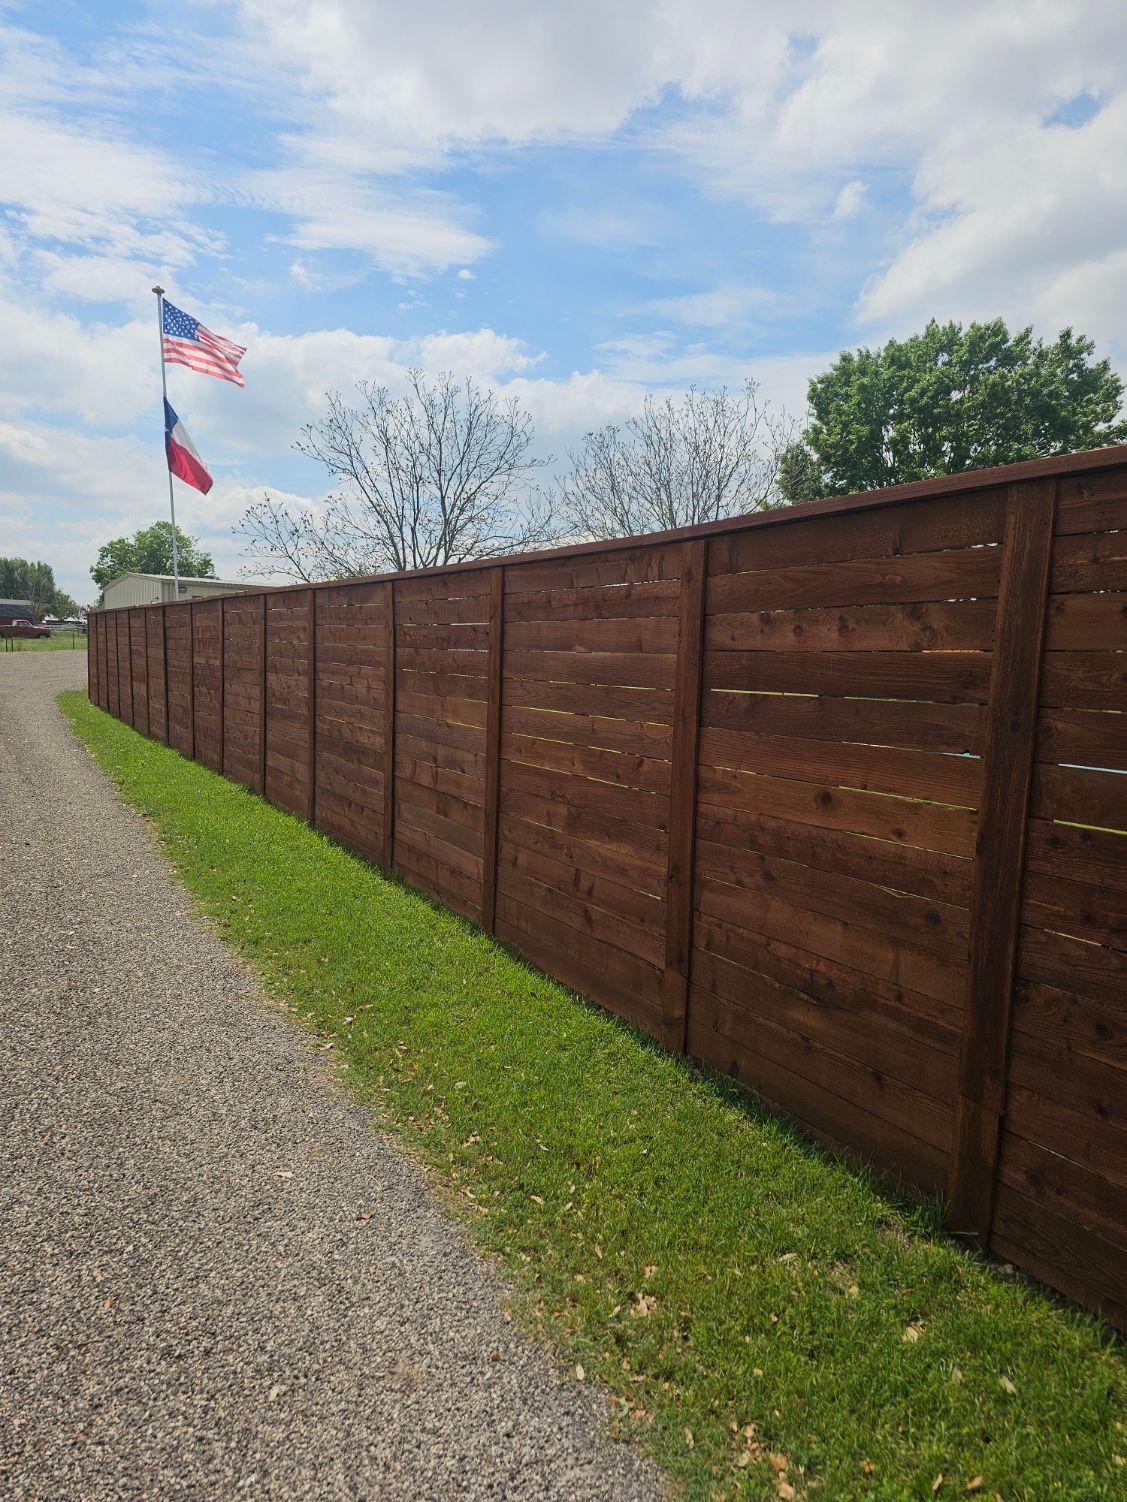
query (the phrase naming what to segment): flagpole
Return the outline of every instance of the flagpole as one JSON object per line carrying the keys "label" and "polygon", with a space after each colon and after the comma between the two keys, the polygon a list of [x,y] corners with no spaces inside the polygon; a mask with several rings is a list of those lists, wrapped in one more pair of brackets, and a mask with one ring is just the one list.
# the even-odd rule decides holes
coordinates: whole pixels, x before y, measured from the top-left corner
{"label": "flagpole", "polygon": [[179,578],[177,534],[172,470],[168,466],[167,443],[167,383],[163,347],[163,303],[164,289],[158,285],[151,289],[158,299],[158,336],[160,344],[160,365],[162,381],[162,422],[166,436],[166,466],[168,470],[169,499],[172,530],[172,553],[174,580],[174,600],[179,601]]}

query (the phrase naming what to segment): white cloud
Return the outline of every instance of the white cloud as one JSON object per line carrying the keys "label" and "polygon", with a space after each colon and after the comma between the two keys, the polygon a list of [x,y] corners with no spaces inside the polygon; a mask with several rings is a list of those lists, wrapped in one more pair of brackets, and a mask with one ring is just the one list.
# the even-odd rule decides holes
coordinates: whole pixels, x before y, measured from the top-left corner
{"label": "white cloud", "polygon": [[458,375],[469,375],[484,381],[495,380],[502,375],[529,369],[544,356],[530,354],[522,341],[498,334],[488,327],[468,333],[449,333],[442,331],[425,337],[401,348],[401,357],[409,363],[417,359],[424,369],[434,372],[450,371]]}
{"label": "white cloud", "polygon": [[729,284],[704,291],[673,298],[655,299],[645,305],[648,310],[661,316],[673,318],[679,323],[694,327],[723,328],[744,324],[754,312],[760,312],[778,302],[777,295],[768,289],[759,286]]}
{"label": "white cloud", "polygon": [[[657,152],[707,190],[744,199],[774,220],[814,224],[851,219],[882,176],[913,184],[916,213],[858,309],[867,322],[1002,306],[1016,318],[1031,299],[1052,322],[1073,320],[1077,308],[1122,327],[1113,292],[1094,300],[1068,271],[1079,255],[1098,267],[1122,241],[1125,198],[1123,132],[1114,128],[1124,86],[1121,61],[1127,50],[1127,9],[1116,0],[1077,0],[1065,7],[1014,0],[953,0],[941,9],[858,0],[795,0],[786,7],[753,0],[672,0],[658,8],[633,0],[609,8],[595,0],[523,11],[497,0],[476,7],[471,25],[455,0],[439,0],[425,12],[406,12],[390,0],[243,0],[242,13],[265,62],[292,80],[306,124],[303,150],[344,161],[342,141],[397,170],[455,154],[551,140],[597,142],[631,123],[636,147]],[[383,265],[450,265],[461,219],[385,219],[383,208],[358,206],[300,217],[299,244],[367,244]],[[540,215],[543,234],[606,248],[661,243],[663,209],[610,201],[557,205]],[[1101,116],[1075,132],[1047,124],[1062,105],[1083,93],[1105,102]],[[1091,204],[1097,198],[1094,244],[1082,248],[1061,233],[1077,203]],[[639,127],[640,112],[667,93],[681,102],[670,125]]]}
{"label": "white cloud", "polygon": [[604,368],[617,379],[634,383],[642,387],[685,387],[692,384],[702,387],[737,386],[753,374],[753,360],[734,356],[718,349],[708,340],[685,341],[679,334],[664,330],[644,333],[630,333],[598,345]]}
{"label": "white cloud", "polygon": [[470,12],[452,0],[440,0],[424,9],[371,0],[241,0],[246,28],[271,64],[287,67],[299,88],[321,103],[338,134],[362,135],[379,144],[407,142],[417,152],[454,141],[514,140],[612,131],[641,98],[652,96],[664,73],[656,56],[661,42],[647,22],[648,7],[635,0],[608,7],[595,0],[577,0],[569,6],[514,7],[503,0],[485,0]]}
{"label": "white cloud", "polygon": [[218,249],[218,241],[186,223],[178,211],[170,214],[169,205],[189,206],[207,197],[205,184],[160,152],[89,122],[85,127],[72,126],[50,117],[9,108],[0,110],[0,198],[8,204],[15,222],[30,236],[64,241],[99,253],[151,257],[157,265],[188,264],[201,248]]}
{"label": "white cloud", "polygon": [[924,211],[918,230],[865,292],[860,309],[865,320],[896,325],[914,319],[937,302],[948,315],[970,317],[1002,312],[1023,323],[1033,317],[1050,326],[1075,323],[1106,338],[1127,339],[1127,308],[1114,272],[1127,236],[1127,95],[1121,95],[1080,128],[1045,127],[1028,115],[984,142],[967,131],[944,152],[933,150],[923,159],[916,183]]}
{"label": "white cloud", "polygon": [[40,269],[42,291],[82,301],[142,304],[152,305],[152,275],[168,273],[146,272],[146,266],[125,256],[101,255],[67,255],[40,249],[35,257]]}
{"label": "white cloud", "polygon": [[843,185],[839,194],[831,216],[832,221],[840,221],[853,217],[857,212],[861,204],[865,191],[865,185],[860,179],[853,179]]}
{"label": "white cloud", "polygon": [[134,320],[120,325],[86,324],[68,314],[50,310],[35,302],[18,300],[10,295],[0,301],[0,325],[4,330],[4,358],[0,363],[0,409],[11,414],[37,409],[76,413],[86,421],[117,426],[130,421],[154,403],[154,383],[160,383],[155,312],[150,320]]}
{"label": "white cloud", "polygon": [[136,438],[93,437],[45,424],[18,422],[0,424],[0,469],[4,477],[0,492],[0,524],[7,551],[16,557],[45,558],[52,564],[58,584],[82,604],[94,599],[97,592],[88,574],[101,543],[117,536],[128,535],[164,514],[159,497],[167,495],[163,457],[156,441],[148,451]]}
{"label": "white cloud", "polygon": [[492,242],[463,223],[467,210],[446,195],[418,190],[390,192],[349,178],[343,174],[297,166],[254,174],[246,183],[246,197],[258,207],[284,213],[294,221],[285,238],[299,250],[310,252],[345,250],[357,251],[386,272],[409,275],[445,270],[460,263],[477,260],[489,252]]}

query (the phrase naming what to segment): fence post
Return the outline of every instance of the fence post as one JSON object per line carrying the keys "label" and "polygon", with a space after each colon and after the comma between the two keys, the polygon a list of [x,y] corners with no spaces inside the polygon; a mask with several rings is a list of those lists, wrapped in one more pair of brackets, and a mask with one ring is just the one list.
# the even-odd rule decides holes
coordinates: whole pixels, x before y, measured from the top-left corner
{"label": "fence post", "polygon": [[189,625],[188,642],[188,702],[190,738],[190,758],[196,760],[195,693],[194,660],[195,632],[194,626],[195,618],[195,603],[188,601],[188,621]]}
{"label": "fence post", "polygon": [[396,628],[395,611],[395,580],[389,580],[385,587],[386,617],[385,650],[385,691],[384,702],[385,722],[382,865],[385,872],[392,872],[394,859],[395,727]]}
{"label": "fence post", "polygon": [[307,747],[308,781],[306,818],[309,825],[314,827],[316,815],[316,712],[317,690],[316,623],[316,590],[311,587],[307,593],[307,665],[308,687],[308,743]]}
{"label": "fence post", "polygon": [[220,607],[218,661],[218,760],[220,773],[225,774],[225,597],[221,596],[219,601]]}
{"label": "fence post", "polygon": [[160,606],[161,638],[161,650],[163,670],[164,702],[164,742],[166,746],[170,744],[170,703],[167,640],[167,606],[163,601]]}
{"label": "fence post", "polygon": [[987,1244],[992,1223],[1002,1118],[1005,1102],[1008,1046],[1017,956],[1025,843],[1036,734],[1042,649],[1046,621],[1057,482],[1047,479],[1011,484],[1008,492],[984,753],[984,796],[979,818],[970,923],[970,948],[952,1154],[948,1182],[948,1227]]}
{"label": "fence post", "polygon": [[698,539],[682,544],[678,642],[673,701],[673,732],[665,911],[666,933],[662,1013],[662,1041],[674,1052],[684,1052],[687,1045],[688,997],[693,911],[693,874],[705,587],[708,563],[707,539]]}
{"label": "fence post", "polygon": [[267,730],[266,720],[267,714],[267,597],[264,592],[261,597],[260,654],[259,717],[259,794],[265,798],[266,784]]}
{"label": "fence post", "polygon": [[501,730],[503,678],[504,593],[505,573],[503,566],[491,570],[489,580],[489,602],[484,823],[482,895],[481,900],[481,926],[486,933],[494,932],[495,918],[499,812]]}
{"label": "fence post", "polygon": [[146,716],[146,735],[151,737],[151,723],[152,719],[149,653],[149,642],[148,607],[144,607],[143,613],[144,631],[144,649]]}
{"label": "fence post", "polygon": [[[126,680],[128,688],[128,701],[129,705],[128,716],[126,723],[133,727],[135,718],[135,711],[133,687],[133,644],[132,621],[132,607],[125,609],[124,616],[126,627]],[[120,667],[121,647],[120,632],[118,637],[119,659],[119,680],[120,678]]]}

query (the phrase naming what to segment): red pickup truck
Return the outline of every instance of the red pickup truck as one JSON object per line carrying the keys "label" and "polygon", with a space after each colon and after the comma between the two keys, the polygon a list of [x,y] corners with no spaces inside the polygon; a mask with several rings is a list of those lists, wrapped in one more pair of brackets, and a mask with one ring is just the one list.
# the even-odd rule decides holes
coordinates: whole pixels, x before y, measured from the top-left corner
{"label": "red pickup truck", "polygon": [[47,626],[37,624],[27,619],[14,619],[9,623],[0,627],[0,635],[22,638],[49,638],[52,633]]}

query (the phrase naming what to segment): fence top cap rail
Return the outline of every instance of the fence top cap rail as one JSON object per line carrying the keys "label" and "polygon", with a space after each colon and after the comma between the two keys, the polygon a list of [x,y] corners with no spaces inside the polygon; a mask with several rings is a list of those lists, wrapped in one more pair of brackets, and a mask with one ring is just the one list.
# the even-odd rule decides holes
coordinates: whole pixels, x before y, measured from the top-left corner
{"label": "fence top cap rail", "polygon": [[[776,508],[660,532],[569,545],[411,570],[282,585],[257,585],[257,592],[274,595],[370,583],[422,579],[450,574],[579,558],[592,554],[657,546],[783,524],[811,517],[859,512],[913,500],[936,499],[1032,480],[1080,474],[1127,464],[1127,443],[921,480],[876,490],[829,497],[789,507]],[[206,605],[247,592],[240,590],[229,595],[216,593],[194,601],[159,602],[149,607],[125,606],[102,608],[89,614],[107,613],[140,608],[171,608]]]}

